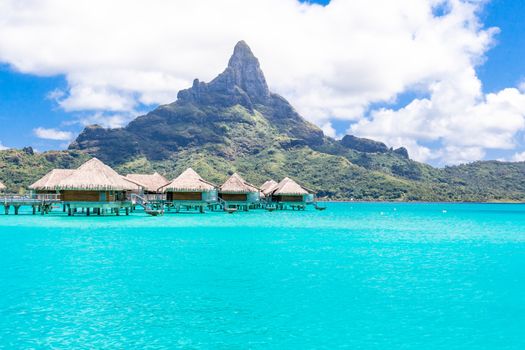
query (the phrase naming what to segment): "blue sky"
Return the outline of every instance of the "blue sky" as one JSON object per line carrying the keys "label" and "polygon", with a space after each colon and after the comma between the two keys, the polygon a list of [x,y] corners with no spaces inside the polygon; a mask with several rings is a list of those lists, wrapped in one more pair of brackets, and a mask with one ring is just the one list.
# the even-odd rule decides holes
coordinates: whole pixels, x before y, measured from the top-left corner
{"label": "blue sky", "polygon": [[[58,102],[53,92],[59,91],[67,93],[74,83],[64,74],[55,74],[52,69],[44,69],[36,74],[32,73],[19,73],[15,64],[7,59],[2,61],[0,57],[0,146],[21,148],[29,145],[39,150],[60,149],[67,147],[68,141],[63,134],[58,136],[62,140],[54,140],[38,137],[35,132],[36,128],[60,130],[75,136],[83,127],[81,121],[91,120],[87,116],[105,111],[76,108],[66,108]],[[510,87],[516,87],[525,81],[525,23],[522,19],[522,15],[525,11],[525,2],[518,0],[491,0],[478,15],[484,28],[498,27],[500,31],[494,35],[492,46],[483,56],[484,62],[475,66],[477,76],[483,85],[483,94],[495,93]],[[514,147],[495,148],[489,147],[484,148],[482,159],[499,158],[509,159],[514,155],[524,151],[523,130],[515,132],[513,137],[517,140]],[[395,101],[370,101],[372,106],[389,108],[395,110],[402,108],[411,102],[419,93],[410,90],[398,92],[395,96]],[[355,120],[335,117],[328,122],[338,136],[346,133]],[[140,113],[154,107],[156,103],[150,103],[148,99],[142,99],[129,111],[111,111],[107,113]],[[441,140],[419,140],[419,146],[438,149]],[[225,66],[226,62],[222,57],[217,57],[215,67]],[[439,165],[447,160],[424,159]],[[372,111],[367,109],[363,114],[366,118],[370,118]],[[301,101],[300,97],[291,96],[292,102]],[[188,77],[198,75],[198,72],[188,72]],[[278,92],[286,95],[287,87]],[[261,59],[264,69],[265,65],[264,57],[258,55]],[[271,70],[268,79],[272,86]],[[308,109],[298,109],[302,112]],[[323,119],[317,124],[323,124]]]}

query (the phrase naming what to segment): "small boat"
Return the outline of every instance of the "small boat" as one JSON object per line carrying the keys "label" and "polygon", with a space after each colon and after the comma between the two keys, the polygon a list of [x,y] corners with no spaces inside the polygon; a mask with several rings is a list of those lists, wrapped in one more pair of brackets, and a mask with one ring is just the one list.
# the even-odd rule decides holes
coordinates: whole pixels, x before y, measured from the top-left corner
{"label": "small boat", "polygon": [[270,212],[275,211],[277,208],[274,206],[269,206],[265,208],[267,209],[266,210]]}
{"label": "small boat", "polygon": [[237,210],[237,208],[226,208],[225,211],[230,214],[232,214],[236,212]]}
{"label": "small boat", "polygon": [[162,216],[164,214],[163,210],[145,210],[146,213],[151,216]]}
{"label": "small boat", "polygon": [[328,208],[324,206],[320,206],[316,205],[315,208],[316,210],[323,211],[327,209]]}

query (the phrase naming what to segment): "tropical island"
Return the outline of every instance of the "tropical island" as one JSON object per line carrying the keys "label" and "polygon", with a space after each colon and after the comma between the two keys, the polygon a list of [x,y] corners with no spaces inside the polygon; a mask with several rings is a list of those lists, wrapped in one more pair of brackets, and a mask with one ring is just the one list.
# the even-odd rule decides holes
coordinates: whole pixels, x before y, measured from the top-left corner
{"label": "tropical island", "polygon": [[37,153],[30,146],[21,150],[11,149],[0,151],[0,179],[10,192],[22,192],[52,169],[74,169],[95,156],[122,174],[151,174],[157,172],[170,179],[174,178],[190,167],[213,183],[223,183],[236,172],[250,183],[259,184],[271,178],[281,179],[289,176],[316,192],[319,198],[330,200],[515,202],[525,200],[525,162],[480,161],[469,164],[439,168],[412,160],[405,148],[392,149],[382,142],[346,135],[340,141],[324,135],[323,131],[299,115],[286,99],[270,91],[258,60],[245,42],[241,41],[235,47],[226,69],[208,84],[195,79],[192,88],[180,91],[175,102],[160,106],[146,115],[139,116],[124,128],[106,129],[96,125],[88,126],[66,150]]}
{"label": "tropical island", "polygon": [[422,0],[414,1],[373,0],[104,1],[0,0],[0,349],[299,349],[397,349],[414,350],[525,349],[525,273],[525,41],[525,1]]}

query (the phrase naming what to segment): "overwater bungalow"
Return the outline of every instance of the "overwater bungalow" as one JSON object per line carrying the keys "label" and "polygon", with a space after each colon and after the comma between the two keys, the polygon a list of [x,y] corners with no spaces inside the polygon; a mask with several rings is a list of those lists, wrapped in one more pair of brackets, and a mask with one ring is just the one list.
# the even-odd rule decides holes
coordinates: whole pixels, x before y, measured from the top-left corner
{"label": "overwater bungalow", "polygon": [[49,172],[43,177],[28,187],[35,198],[43,201],[50,200],[60,200],[60,192],[57,188],[58,184],[64,179],[73,174],[74,169],[54,169]]}
{"label": "overwater bungalow", "polygon": [[136,191],[139,186],[127,180],[111,168],[96,158],[93,158],[82,165],[69,176],[59,182],[57,187],[60,191],[62,201],[67,205],[69,214],[72,215],[75,209],[82,208],[89,214],[90,209],[94,209],[97,214],[108,210],[114,212],[118,215],[121,209],[125,209],[127,215],[131,206],[131,201],[126,197],[126,192],[131,191]]}
{"label": "overwater bungalow", "polygon": [[129,174],[125,176],[127,180],[140,186],[142,190],[138,194],[146,200],[148,201],[159,200],[166,200],[166,194],[162,192],[162,187],[167,185],[170,181],[163,176],[156,172],[153,174]]}
{"label": "overwater bungalow", "polygon": [[222,202],[225,209],[235,208],[247,211],[249,207],[259,202],[260,200],[260,189],[245,181],[241,176],[235,173],[219,188],[219,197]]}
{"label": "overwater bungalow", "polygon": [[193,208],[197,208],[202,214],[206,207],[217,202],[217,189],[215,185],[205,180],[196,172],[193,169],[189,168],[167,185],[162,187],[162,189],[166,194],[166,201],[167,205],[175,207],[178,213],[181,207],[188,209]]}
{"label": "overwater bungalow", "polygon": [[295,209],[304,210],[307,204],[313,201],[314,196],[313,192],[300,185],[290,178],[286,177],[274,187],[269,194],[271,197],[271,202],[276,204],[281,209],[288,207]]}
{"label": "overwater bungalow", "polygon": [[[126,192],[131,191],[136,191],[139,187],[135,184],[127,180],[111,168],[94,157],[75,170],[70,170],[56,169],[48,174],[31,186],[31,189],[40,192],[54,192],[62,202],[67,210],[69,216],[73,215],[80,209],[90,216],[91,210],[98,215],[109,211],[119,215],[121,209],[125,209],[127,215],[132,204],[126,196]],[[41,195],[46,195],[46,193],[41,193]]]}
{"label": "overwater bungalow", "polygon": [[268,195],[271,194],[272,190],[279,184],[271,178],[270,180],[266,181],[260,188],[262,194],[265,199],[269,198]]}

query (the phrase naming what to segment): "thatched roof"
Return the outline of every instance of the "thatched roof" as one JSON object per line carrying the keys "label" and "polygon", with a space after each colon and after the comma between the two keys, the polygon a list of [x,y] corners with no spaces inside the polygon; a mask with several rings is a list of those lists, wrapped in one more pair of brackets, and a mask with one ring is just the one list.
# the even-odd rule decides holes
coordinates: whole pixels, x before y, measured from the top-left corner
{"label": "thatched roof", "polygon": [[0,184],[0,190],[4,190],[6,187],[1,181]]}
{"label": "thatched roof", "polygon": [[245,181],[241,176],[235,173],[218,189],[222,193],[248,193],[259,192],[259,189]]}
{"label": "thatched roof", "polygon": [[169,192],[205,192],[214,190],[216,186],[206,181],[197,173],[191,168],[189,168],[167,185],[163,187],[163,190]]}
{"label": "thatched roof", "polygon": [[59,183],[64,179],[73,174],[76,170],[64,169],[54,169],[49,172],[43,177],[28,187],[30,188],[28,189],[44,191],[49,190],[55,190]]}
{"label": "thatched roof", "polygon": [[271,179],[271,180],[266,181],[260,188],[263,194],[266,195],[272,191],[278,184],[277,182]]}
{"label": "thatched roof", "polygon": [[139,189],[137,185],[127,180],[111,168],[96,158],[93,158],[82,165],[69,176],[60,181],[57,185],[55,189],[66,190],[98,190],[103,191],[108,190],[113,191],[134,190]]}
{"label": "thatched roof", "polygon": [[309,194],[309,192],[293,180],[287,177],[286,177],[275,187],[273,191],[273,195],[305,195]]}
{"label": "thatched roof", "polygon": [[126,175],[126,179],[144,188],[144,190],[151,192],[158,192],[160,188],[168,184],[169,182],[165,177],[156,172],[153,174],[130,174]]}

